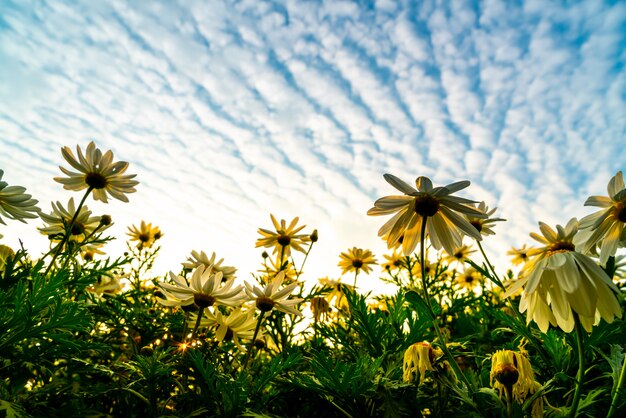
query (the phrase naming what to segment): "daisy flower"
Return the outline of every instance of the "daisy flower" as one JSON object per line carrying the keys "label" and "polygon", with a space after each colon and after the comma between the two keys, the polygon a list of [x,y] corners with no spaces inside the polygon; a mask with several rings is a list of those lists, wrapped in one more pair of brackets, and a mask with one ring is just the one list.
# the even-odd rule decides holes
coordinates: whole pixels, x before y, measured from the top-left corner
{"label": "daisy flower", "polygon": [[235,267],[225,266],[221,265],[224,260],[223,258],[216,261],[216,254],[214,251],[209,259],[207,254],[203,251],[198,252],[192,249],[191,256],[187,258],[187,261],[182,263],[183,267],[190,270],[194,269],[200,266],[211,267],[214,272],[222,272],[223,280],[228,280],[234,277],[237,269]]}
{"label": "daisy flower", "polygon": [[470,246],[466,245],[462,245],[454,250],[452,254],[443,257],[443,260],[449,263],[457,262],[459,265],[463,265],[465,261],[469,259],[470,254],[477,252]]}
{"label": "daisy flower", "polygon": [[80,209],[77,215],[74,199],[70,198],[66,210],[60,202],[52,203],[52,212],[49,214],[41,213],[39,217],[48,225],[37,229],[43,234],[46,235],[53,241],[60,241],[65,234],[67,226],[75,219],[70,229],[69,240],[81,242],[94,233],[96,229],[107,229],[112,223],[103,222],[103,217],[97,216],[91,216],[92,213],[85,204]]}
{"label": "daisy flower", "polygon": [[228,341],[232,341],[241,351],[245,352],[246,350],[240,342],[242,340],[250,340],[253,338],[256,322],[253,309],[245,310],[238,308],[231,312],[228,316],[224,315],[217,309],[215,313],[207,312],[207,319],[201,323],[206,326],[215,328],[215,336],[218,342]]}
{"label": "daisy flower", "polygon": [[258,239],[256,243],[256,247],[273,247],[274,254],[281,254],[282,257],[287,258],[291,255],[291,250],[298,251],[304,253],[307,251],[301,246],[311,240],[311,236],[306,234],[296,234],[306,226],[296,227],[299,217],[294,218],[287,227],[285,219],[279,223],[274,216],[270,214],[271,219],[276,231],[272,231],[261,228],[257,231],[264,237]]}
{"label": "daisy flower", "polygon": [[386,260],[388,260],[381,265],[383,271],[391,272],[399,269],[403,267],[404,265],[405,256],[397,252],[395,248],[391,255],[383,255]]}
{"label": "daisy flower", "polygon": [[129,232],[127,232],[130,241],[138,241],[138,248],[150,248],[156,241],[160,239],[163,235],[158,226],[152,227],[152,223],[147,223],[142,220],[140,226],[138,227],[134,225],[128,227]]}
{"label": "daisy flower", "polygon": [[434,371],[433,364],[436,358],[440,357],[444,354],[439,350],[434,349],[431,344],[424,342],[417,342],[408,347],[404,354],[403,365],[403,381],[407,383],[411,383],[415,382],[421,384],[424,379],[426,371]]}
{"label": "daisy flower", "polygon": [[474,201],[451,195],[469,186],[470,181],[462,181],[450,184],[444,187],[433,187],[431,180],[426,177],[417,177],[415,188],[389,173],[383,176],[387,182],[405,194],[389,196],[378,199],[367,213],[372,216],[396,214],[379,229],[379,236],[386,236],[388,248],[397,248],[400,237],[403,237],[402,246],[405,256],[413,253],[420,238],[422,223],[426,222],[426,231],[434,248],[439,249],[444,248],[448,254],[452,254],[454,249],[462,245],[462,234],[467,235],[477,240],[481,240],[481,233],[467,220],[466,216],[472,216],[476,218],[482,218],[486,215],[473,206]]}
{"label": "daisy flower", "polygon": [[591,196],[585,201],[585,206],[595,206],[603,209],[581,219],[579,224],[581,231],[575,241],[579,250],[584,253],[590,253],[596,245],[600,245],[600,263],[604,266],[610,256],[615,256],[618,246],[626,246],[626,189],[622,173],[620,170],[609,182],[607,188],[608,196]]}
{"label": "daisy flower", "polygon": [[534,319],[542,332],[547,332],[549,325],[558,326],[566,332],[571,332],[575,326],[575,313],[586,331],[590,332],[597,318],[602,318],[610,324],[615,317],[621,318],[622,314],[620,306],[615,294],[620,292],[604,271],[590,257],[575,251],[573,238],[579,228],[576,218],[572,218],[565,227],[558,224],[555,231],[544,223],[539,222],[541,234],[531,233],[531,237],[544,245],[532,251],[533,258],[525,264],[520,273],[520,278],[506,291],[505,298],[511,295],[524,286],[519,308],[521,313],[527,311],[527,323]]}
{"label": "daisy flower", "polygon": [[478,232],[482,235],[495,235],[495,233],[492,229],[495,222],[506,221],[502,218],[490,218],[495,212],[498,209],[496,208],[489,210],[484,201],[482,201],[475,207],[482,213],[482,217],[476,217],[468,214],[468,219],[469,223],[475,227]]}
{"label": "daisy flower", "polygon": [[287,299],[299,283],[292,283],[280,289],[285,277],[284,271],[280,271],[272,281],[264,287],[260,289],[257,285],[252,285],[247,282],[245,284],[245,290],[250,300],[255,301],[257,308],[264,313],[268,313],[273,309],[286,313],[295,315],[302,316],[301,312],[293,307],[303,301],[301,298]]}
{"label": "daisy flower", "polygon": [[62,167],[58,167],[67,177],[55,177],[54,180],[64,185],[65,190],[79,191],[86,189],[93,191],[93,199],[108,203],[107,195],[125,202],[129,202],[125,194],[136,192],[134,187],[139,183],[133,179],[137,175],[124,175],[129,163],[123,161],[113,162],[113,154],[110,150],[103,154],[101,150],[91,141],[88,145],[84,154],[78,145],[76,158],[68,146],[61,149],[64,158],[77,172],[73,172]]}
{"label": "daisy flower", "polygon": [[492,356],[492,365],[490,375],[490,385],[499,392],[501,398],[506,392],[507,388],[510,390],[514,400],[519,403],[523,403],[525,399],[536,391],[536,384],[532,367],[528,358],[526,352],[517,352],[510,350],[498,350]]}
{"label": "daisy flower", "polygon": [[514,265],[518,265],[526,263],[529,259],[529,255],[535,250],[534,247],[527,247],[525,243],[519,248],[513,248],[506,253],[512,257],[511,262]]}
{"label": "daisy flower", "polygon": [[164,283],[159,284],[166,299],[159,299],[159,302],[166,306],[186,306],[195,303],[198,307],[203,308],[216,305],[238,306],[242,302],[241,285],[234,287],[234,277],[222,284],[222,271],[213,272],[211,267],[206,267],[202,265],[196,268],[193,273],[189,284],[188,285],[184,277],[175,275],[172,271],[169,275],[174,284]]}
{"label": "daisy flower", "polygon": [[345,274],[349,272],[361,270],[367,274],[372,271],[371,265],[375,265],[377,261],[370,250],[365,250],[355,247],[345,252],[340,253],[340,261],[338,266],[342,268],[342,274]]}
{"label": "daisy flower", "polygon": [[[0,169],[0,215],[15,220],[23,222],[28,218],[32,219],[37,218],[40,210],[36,205],[38,201],[31,198],[31,195],[25,193],[26,189],[20,186],[9,186],[2,178],[4,171]],[[0,216],[0,223],[5,224],[4,220]]]}
{"label": "daisy flower", "polygon": [[465,289],[472,291],[483,282],[483,276],[477,271],[472,267],[467,267],[461,274],[457,275],[455,280],[456,284]]}

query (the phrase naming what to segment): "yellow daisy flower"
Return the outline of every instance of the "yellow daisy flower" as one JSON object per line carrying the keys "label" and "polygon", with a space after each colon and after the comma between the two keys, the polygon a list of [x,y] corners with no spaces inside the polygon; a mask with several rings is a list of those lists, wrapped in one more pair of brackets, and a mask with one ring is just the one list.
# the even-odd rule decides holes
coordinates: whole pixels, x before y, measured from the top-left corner
{"label": "yellow daisy flower", "polygon": [[76,147],[78,159],[75,157],[69,147],[63,147],[61,151],[64,158],[71,166],[80,172],[72,172],[60,166],[61,171],[69,177],[55,177],[54,180],[64,185],[65,190],[79,191],[86,189],[92,190],[94,199],[107,203],[107,195],[128,203],[128,198],[124,195],[137,191],[134,187],[139,183],[133,179],[137,175],[124,175],[129,163],[123,161],[113,162],[113,154],[110,150],[103,154],[101,150],[92,141],[88,144],[84,156],[79,146]]}
{"label": "yellow daisy flower", "polygon": [[421,384],[424,379],[426,371],[434,371],[433,364],[436,358],[441,357],[444,353],[441,351],[433,348],[432,345],[426,342],[418,342],[411,345],[404,353],[403,366],[403,381],[407,383],[411,383],[415,382]]}
{"label": "yellow daisy flower", "polygon": [[231,312],[228,316],[222,314],[219,310],[215,310],[215,313],[206,312],[207,319],[201,321],[201,325],[215,328],[215,336],[218,342],[231,341],[242,351],[246,351],[245,347],[239,342],[242,340],[249,340],[253,339],[256,322],[254,315],[254,310],[244,310],[237,308]]}
{"label": "yellow daisy flower", "polygon": [[535,247],[527,247],[525,243],[521,248],[513,248],[506,253],[512,257],[511,261],[513,265],[517,265],[526,263],[529,259],[529,254],[531,254],[535,251]]}
{"label": "yellow daisy flower", "polygon": [[262,289],[247,282],[245,284],[245,290],[248,297],[256,303],[256,307],[263,313],[267,313],[274,309],[285,313],[301,316],[303,314],[294,307],[304,300],[300,298],[287,299],[299,283],[292,283],[279,290],[284,280],[285,276],[284,271],[280,271],[273,280]]}
{"label": "yellow daisy flower", "polygon": [[0,245],[0,273],[3,273],[6,263],[9,258],[14,258],[15,254],[14,250],[8,246],[1,244]]}
{"label": "yellow daisy flower", "polygon": [[326,298],[320,296],[316,296],[311,299],[310,304],[310,308],[313,313],[315,322],[319,322],[320,320],[325,321],[329,316],[331,310],[329,302]]}
{"label": "yellow daisy flower", "polygon": [[[66,229],[76,214],[76,207],[73,198],[70,198],[66,210],[60,202],[51,203],[53,211],[49,214],[41,213],[40,217],[48,226],[37,228],[41,233],[48,236],[53,241],[60,241],[65,233]],[[70,230],[69,240],[83,242],[88,236],[92,235],[97,228],[103,230],[109,227],[111,223],[102,222],[103,217],[97,216],[91,216],[92,213],[86,205],[82,205]]]}
{"label": "yellow daisy flower", "polygon": [[509,391],[510,389],[513,400],[521,404],[527,397],[535,392],[537,388],[532,367],[526,353],[509,350],[498,350],[492,356],[492,366],[490,374],[490,385],[499,392],[500,398],[506,393],[507,387]]}
{"label": "yellow daisy flower", "polygon": [[331,290],[326,296],[326,298],[330,304],[335,300],[335,307],[338,309],[347,309],[349,306],[345,294],[346,289],[353,291],[353,286],[341,283],[341,279],[331,279],[327,277],[325,278],[320,278],[319,281],[324,289]]}
{"label": "yellow daisy flower", "polygon": [[159,285],[166,299],[158,299],[160,303],[166,306],[186,306],[194,304],[201,308],[217,305],[237,306],[241,304],[243,295],[241,285],[234,287],[234,277],[222,284],[222,271],[213,272],[212,268],[201,265],[194,270],[189,285],[184,277],[175,275],[172,271],[168,274],[175,284],[161,283]]}
{"label": "yellow daisy flower", "polygon": [[[31,198],[31,195],[24,193],[26,189],[20,186],[9,186],[2,178],[4,171],[0,169],[0,215],[4,216],[10,219],[17,220],[23,222],[28,218],[33,219],[38,217],[40,210],[36,205],[38,201]],[[0,223],[5,224],[4,220],[0,216]]]}
{"label": "yellow daisy flower", "polygon": [[484,279],[482,275],[472,267],[467,267],[461,274],[457,275],[455,280],[456,284],[465,289],[472,291],[482,283]]}
{"label": "yellow daisy flower", "polygon": [[381,266],[384,271],[392,272],[399,269],[403,267],[404,265],[405,256],[398,252],[394,249],[391,255],[383,255],[386,260]]}
{"label": "yellow daisy flower", "polygon": [[200,266],[204,266],[206,268],[211,267],[214,272],[222,272],[222,280],[228,280],[235,277],[235,274],[237,270],[235,267],[221,265],[224,260],[223,258],[216,261],[216,254],[214,251],[209,259],[207,254],[203,251],[198,252],[192,249],[191,256],[187,258],[187,261],[182,263],[182,266],[186,269],[192,270]]}
{"label": "yellow daisy flower", "polygon": [[618,246],[626,246],[626,189],[622,173],[620,170],[609,182],[607,188],[608,196],[591,196],[585,201],[585,206],[596,206],[604,209],[584,217],[580,221],[581,234],[577,237],[575,241],[580,251],[588,254],[596,245],[600,245],[600,264],[605,265],[609,256],[615,256]]}
{"label": "yellow daisy flower", "polygon": [[468,221],[483,235],[495,235],[495,232],[492,230],[493,226],[492,224],[496,222],[505,221],[505,219],[501,218],[490,218],[495,212],[498,208],[489,209],[483,201],[478,204],[476,208],[482,213],[483,217],[476,217],[468,214]]}
{"label": "yellow daisy flower", "polygon": [[352,271],[361,270],[367,274],[372,271],[371,265],[375,265],[377,261],[370,250],[365,250],[355,247],[345,252],[340,253],[340,261],[338,266],[342,268],[342,275]]}
{"label": "yellow daisy flower", "polygon": [[573,238],[579,228],[576,218],[572,218],[565,227],[558,224],[555,231],[543,222],[539,223],[542,235],[531,233],[531,237],[545,246],[533,250],[532,259],[525,264],[520,274],[520,279],[507,290],[505,297],[509,296],[524,286],[520,304],[520,312],[527,311],[527,323],[534,319],[542,332],[546,332],[550,324],[557,325],[566,332],[571,332],[575,326],[574,313],[576,313],[583,327],[590,333],[597,318],[602,318],[610,324],[615,317],[622,318],[621,308],[614,292],[619,293],[618,289],[604,271],[589,257],[574,250]]}
{"label": "yellow daisy flower", "polygon": [[389,248],[395,248],[400,237],[403,236],[402,248],[405,255],[409,255],[413,253],[420,238],[422,223],[426,221],[426,231],[434,248],[439,249],[444,248],[448,254],[452,254],[454,249],[462,245],[462,233],[477,240],[481,240],[481,234],[469,222],[465,216],[472,216],[478,218],[486,217],[484,213],[474,207],[474,201],[454,196],[451,194],[470,186],[470,181],[462,181],[450,184],[444,187],[433,187],[431,180],[426,177],[418,177],[416,181],[416,189],[398,178],[390,174],[384,174],[385,180],[406,195],[400,196],[388,196],[378,199],[367,213],[372,216],[396,214],[379,229],[379,237],[387,236],[387,243]]}
{"label": "yellow daisy flower", "polygon": [[465,261],[469,259],[470,254],[477,252],[471,246],[467,245],[463,245],[453,250],[455,251],[451,254],[443,257],[443,260],[449,263],[458,263],[459,265],[463,265]]}
{"label": "yellow daisy flower", "polygon": [[276,232],[261,228],[257,231],[264,237],[258,239],[256,243],[256,247],[273,247],[274,254],[282,254],[283,258],[288,258],[291,254],[292,249],[306,254],[306,249],[301,246],[312,239],[308,234],[296,234],[306,226],[296,227],[299,217],[294,218],[287,227],[285,219],[279,223],[274,216],[270,214],[271,220],[276,230]]}
{"label": "yellow daisy flower", "polygon": [[259,273],[261,273],[261,281],[265,284],[271,282],[280,271],[284,272],[285,278],[284,276],[285,283],[290,284],[297,280],[298,274],[292,262],[291,261],[285,262],[281,265],[280,261],[277,256],[276,260],[269,259],[269,263],[267,262],[267,258],[264,262],[264,269],[258,270]]}
{"label": "yellow daisy flower", "polygon": [[93,261],[96,254],[103,255],[106,253],[99,249],[105,244],[99,243],[94,243],[92,244],[88,244],[81,247],[81,255],[84,261]]}
{"label": "yellow daisy flower", "polygon": [[150,248],[156,241],[160,239],[163,235],[158,226],[152,227],[152,223],[147,223],[142,220],[140,226],[138,227],[134,225],[128,227],[129,232],[127,232],[130,241],[138,241],[138,248]]}

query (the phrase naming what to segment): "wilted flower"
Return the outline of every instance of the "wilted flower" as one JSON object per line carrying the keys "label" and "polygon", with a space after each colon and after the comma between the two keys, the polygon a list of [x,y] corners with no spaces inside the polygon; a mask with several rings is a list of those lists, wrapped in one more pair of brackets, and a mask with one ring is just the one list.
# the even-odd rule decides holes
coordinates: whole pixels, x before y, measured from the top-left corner
{"label": "wilted flower", "polygon": [[137,175],[122,175],[128,169],[128,163],[123,161],[113,162],[113,154],[110,150],[103,154],[101,150],[92,141],[88,144],[84,156],[79,146],[76,147],[78,159],[75,157],[69,147],[63,147],[61,151],[64,158],[78,173],[60,167],[61,171],[69,178],[55,177],[54,180],[64,185],[65,190],[81,191],[88,188],[92,190],[94,199],[107,203],[107,194],[116,199],[128,202],[127,193],[133,193],[138,182],[132,179]]}
{"label": "wilted flower", "polygon": [[190,270],[194,269],[202,265],[207,268],[212,266],[212,271],[217,272],[222,272],[222,280],[228,280],[234,277],[237,269],[235,267],[225,266],[221,265],[224,260],[223,258],[216,261],[216,255],[214,251],[210,259],[204,251],[196,252],[198,251],[193,250],[190,257],[187,258],[187,261],[182,263],[183,267]]}
{"label": "wilted flower", "polygon": [[373,206],[367,213],[374,216],[381,215],[396,214],[379,229],[379,236],[387,236],[387,243],[389,248],[395,248],[400,238],[403,237],[402,247],[405,255],[410,255],[414,250],[420,238],[422,223],[426,221],[426,231],[434,248],[439,249],[443,247],[448,254],[452,254],[454,249],[462,245],[462,233],[480,241],[481,236],[477,229],[469,223],[465,216],[486,217],[483,213],[472,205],[475,201],[453,196],[451,194],[470,186],[470,181],[462,181],[450,184],[444,187],[433,187],[431,180],[426,177],[418,177],[416,181],[416,189],[398,178],[390,174],[384,174],[385,180],[394,187],[405,194],[404,196],[389,196],[378,199]]}
{"label": "wilted flower", "polygon": [[366,273],[370,273],[373,269],[369,265],[375,265],[377,261],[370,250],[365,250],[355,247],[345,252],[340,253],[340,261],[338,265],[342,268],[342,274],[353,271],[361,270]]}
{"label": "wilted flower", "polygon": [[262,289],[255,285],[252,285],[247,282],[245,284],[245,290],[248,297],[256,303],[256,307],[263,313],[267,313],[274,309],[286,313],[302,316],[301,312],[293,307],[303,301],[301,298],[288,299],[291,293],[298,286],[297,282],[288,285],[280,289],[285,277],[284,271],[280,271],[273,280]]}
{"label": "wilted flower", "polygon": [[213,272],[210,267],[205,268],[203,265],[195,268],[189,286],[184,277],[178,276],[171,272],[169,274],[171,279],[176,284],[159,283],[166,300],[158,298],[159,302],[166,306],[186,306],[195,303],[198,307],[203,308],[219,304],[223,305],[236,306],[242,302],[241,285],[234,287],[234,277],[222,284],[222,272]]}
{"label": "wilted flower", "polygon": [[271,219],[276,230],[276,232],[261,228],[257,231],[264,237],[258,239],[256,243],[256,247],[273,247],[274,254],[282,254],[283,257],[288,258],[291,253],[291,249],[304,253],[307,251],[301,246],[310,240],[310,236],[306,234],[296,234],[306,226],[296,227],[299,217],[294,218],[287,227],[284,219],[279,223],[274,216],[270,214]]}
{"label": "wilted flower", "polygon": [[320,278],[319,281],[322,286],[326,289],[330,289],[330,292],[326,296],[326,298],[330,304],[335,300],[335,307],[339,309],[347,309],[349,306],[345,294],[345,289],[353,290],[353,286],[348,285],[341,283],[340,279],[336,279],[338,280],[327,278]]}
{"label": "wilted flower", "polygon": [[526,263],[529,259],[529,255],[535,250],[534,247],[527,247],[525,243],[521,248],[513,248],[507,252],[507,256],[508,255],[512,256],[511,262],[513,265],[517,265]]}
{"label": "wilted flower", "polygon": [[[4,181],[2,179],[4,171],[0,169],[0,215],[4,216],[10,219],[17,220],[23,222],[28,218],[33,219],[38,217],[40,210],[36,205],[38,201],[31,198],[31,195],[25,193],[26,189],[20,186],[10,186]],[[4,220],[0,216],[0,223],[5,224]]]}
{"label": "wilted flower", "polygon": [[575,240],[578,250],[584,253],[589,253],[596,245],[600,245],[600,264],[605,265],[609,256],[614,256],[619,245],[626,246],[626,189],[622,173],[620,170],[609,182],[607,188],[608,196],[591,196],[585,201],[585,206],[594,206],[604,208],[581,219],[579,226],[581,230]]}
{"label": "wilted flower", "polygon": [[[76,207],[73,198],[70,198],[66,210],[60,202],[51,203],[53,211],[49,214],[41,213],[40,217],[48,226],[37,228],[41,233],[48,236],[55,241],[60,241],[65,233],[76,213]],[[105,230],[108,226],[101,225],[101,217],[97,216],[91,216],[92,213],[85,204],[80,209],[70,228],[69,240],[82,242],[84,239],[93,234],[96,229]]]}
{"label": "wilted flower", "polygon": [[404,353],[403,368],[403,381],[407,383],[411,383],[415,382],[421,384],[424,379],[426,371],[434,371],[433,366],[435,359],[443,355],[443,351],[434,349],[431,344],[424,342],[418,342],[411,345]]}
{"label": "wilted flower", "polygon": [[310,304],[311,311],[313,312],[314,317],[314,321],[317,322],[321,319],[324,320],[328,317],[328,315],[331,310],[330,305],[327,299],[323,297],[317,296],[311,299]]}
{"label": "wilted flower", "polygon": [[508,390],[514,401],[522,404],[526,398],[537,390],[537,385],[534,378],[534,373],[526,352],[517,352],[510,350],[498,350],[492,356],[492,365],[490,375],[490,383],[492,387],[498,391],[501,397]]}
{"label": "wilted flower", "polygon": [[215,337],[220,343],[224,341],[232,341],[240,350],[245,352],[246,350],[240,342],[242,339],[249,340],[253,338],[256,321],[254,317],[254,310],[244,310],[237,308],[231,312],[228,316],[223,315],[219,310],[215,310],[215,313],[207,312],[207,320],[203,321],[203,325],[207,325],[210,327],[215,327]]}
{"label": "wilted flower", "polygon": [[506,298],[524,286],[524,290],[520,301],[520,313],[528,310],[527,321],[535,320],[542,331],[546,332],[550,324],[557,325],[566,332],[572,332],[575,322],[573,313],[577,314],[583,327],[590,333],[595,320],[601,318],[610,323],[617,317],[622,318],[620,306],[614,292],[620,292],[607,275],[591,258],[576,251],[572,240],[578,229],[578,222],[573,217],[564,228],[558,224],[556,232],[545,223],[539,222],[542,235],[531,233],[531,237],[545,245],[533,251],[534,257],[525,264],[520,274],[520,279],[509,288],[505,296]]}
{"label": "wilted flower", "polygon": [[495,235],[495,232],[491,229],[494,225],[495,222],[506,221],[502,218],[490,218],[495,212],[497,208],[489,209],[486,205],[484,201],[483,201],[478,204],[476,208],[482,213],[482,217],[476,217],[468,214],[468,220],[476,229],[482,235]]}
{"label": "wilted flower", "polygon": [[156,241],[162,237],[163,235],[158,226],[152,227],[152,223],[147,223],[142,220],[139,228],[134,225],[128,227],[129,232],[126,234],[130,237],[129,240],[132,241],[138,241],[138,248],[150,248],[154,243]]}

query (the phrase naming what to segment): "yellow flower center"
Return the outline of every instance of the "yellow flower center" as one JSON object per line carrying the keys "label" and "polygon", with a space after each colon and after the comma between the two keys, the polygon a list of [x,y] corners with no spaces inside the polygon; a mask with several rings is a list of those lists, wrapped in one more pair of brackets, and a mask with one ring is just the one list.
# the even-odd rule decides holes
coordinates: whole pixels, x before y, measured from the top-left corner
{"label": "yellow flower center", "polygon": [[289,245],[291,240],[290,236],[289,236],[285,234],[280,234],[277,238],[277,242],[283,247],[285,247]]}
{"label": "yellow flower center", "polygon": [[415,199],[414,208],[415,212],[419,215],[423,217],[432,217],[438,212],[440,205],[439,201],[434,197],[427,193],[422,192],[417,195]]}
{"label": "yellow flower center", "polygon": [[99,173],[94,173],[92,172],[87,174],[85,180],[86,184],[94,189],[102,189],[106,187],[107,185],[107,181],[106,177]]}
{"label": "yellow flower center", "polygon": [[197,306],[201,308],[205,308],[211,306],[215,303],[215,299],[213,296],[200,293],[196,293],[195,295],[194,293],[194,301]]}
{"label": "yellow flower center", "polygon": [[272,310],[275,305],[275,301],[270,298],[264,297],[258,297],[256,300],[256,306],[260,311],[264,312],[268,312]]}
{"label": "yellow flower center", "polygon": [[615,205],[614,213],[616,218],[622,223],[626,223],[626,204],[621,202]]}
{"label": "yellow flower center", "polygon": [[574,251],[575,247],[573,243],[569,241],[558,241],[553,244],[548,248],[548,252],[550,253],[563,252],[567,252]]}

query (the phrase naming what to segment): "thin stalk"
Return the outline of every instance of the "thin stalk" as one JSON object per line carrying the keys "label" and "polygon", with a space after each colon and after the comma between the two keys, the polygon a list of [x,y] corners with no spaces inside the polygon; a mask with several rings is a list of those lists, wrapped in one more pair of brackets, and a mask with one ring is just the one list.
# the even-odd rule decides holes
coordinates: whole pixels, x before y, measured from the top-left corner
{"label": "thin stalk", "polygon": [[196,334],[201,322],[202,316],[204,309],[204,307],[200,307],[198,313],[197,318],[192,334],[191,339],[194,340],[196,336]]}
{"label": "thin stalk", "polygon": [[356,293],[356,287],[357,277],[360,270],[360,268],[356,268],[355,270],[355,274],[354,278],[353,287],[354,292]]}
{"label": "thin stalk", "polygon": [[[299,271],[297,271],[296,276],[296,280],[298,280],[300,275],[302,274],[303,268],[307,260],[309,254],[313,246],[314,242],[311,242],[311,243],[306,252],[301,266]],[[295,263],[293,263],[293,256],[292,258],[292,262],[295,269]]]}
{"label": "thin stalk", "polygon": [[606,418],[610,418],[613,414],[617,403],[618,394],[621,387],[624,381],[624,377],[626,374],[626,358],[624,358],[622,362],[622,367],[618,381],[617,385],[614,389],[612,396],[612,399],[609,411]]}
{"label": "thin stalk", "polygon": [[62,249],[67,242],[71,233],[71,230],[78,215],[86,199],[90,193],[94,188],[90,186],[81,200],[70,222],[66,227],[66,231],[61,241],[58,245],[51,261],[44,273],[45,277],[50,271]]}
{"label": "thin stalk", "polygon": [[578,314],[573,312],[575,323],[576,339],[578,355],[579,366],[577,374],[576,388],[572,405],[570,409],[569,417],[571,418],[575,417],[578,409],[578,407],[582,393],[583,380],[584,380],[585,363],[584,350],[583,333]]}
{"label": "thin stalk", "polygon": [[468,389],[471,387],[468,380],[461,370],[452,354],[449,350],[446,344],[446,341],[437,322],[431,303],[426,280],[425,257],[425,243],[426,225],[427,217],[423,217],[422,221],[420,241],[420,261],[422,273],[422,285],[427,305],[437,337],[441,343],[442,349],[455,373],[459,376]]}
{"label": "thin stalk", "polygon": [[251,356],[252,351],[253,351],[257,336],[264,318],[265,314],[264,312],[261,312],[259,316],[251,342],[250,347],[242,364],[242,369],[243,371],[246,367],[248,362]]}

